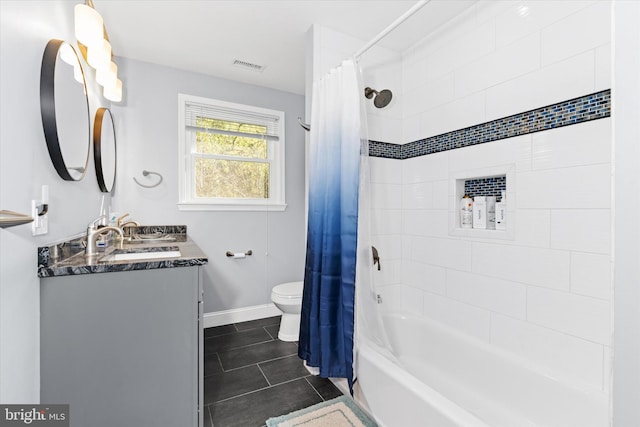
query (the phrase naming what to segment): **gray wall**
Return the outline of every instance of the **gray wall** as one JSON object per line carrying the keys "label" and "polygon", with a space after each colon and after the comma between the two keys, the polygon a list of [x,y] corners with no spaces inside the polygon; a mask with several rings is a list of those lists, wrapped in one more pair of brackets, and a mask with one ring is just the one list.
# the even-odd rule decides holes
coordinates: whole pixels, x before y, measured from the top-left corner
{"label": "gray wall", "polygon": [[[190,233],[211,259],[205,273],[205,311],[210,312],[270,303],[270,288],[277,283],[302,278],[304,266],[304,134],[296,123],[296,116],[304,116],[304,97],[296,95],[127,60],[119,59],[118,63],[125,88],[125,102],[112,108],[118,135],[119,175],[113,202],[114,207],[130,213],[144,223],[165,224],[188,224]],[[49,159],[40,119],[39,82],[42,55],[49,38],[73,40],[73,11],[76,1],[1,1],[0,6],[0,209],[29,213],[32,199],[39,198],[42,184],[50,186],[49,234],[32,238],[30,224],[0,230],[0,403],[39,403],[39,297],[40,283],[36,275],[36,248],[85,231],[86,224],[98,215],[102,196],[96,183],[94,166],[90,163],[85,179],[79,182],[67,182],[58,177]],[[286,212],[177,212],[177,96],[178,92],[282,110],[286,112],[286,195],[288,206]],[[142,168],[161,172],[166,179],[162,186],[151,190],[142,189],[133,183],[132,176],[141,177]],[[252,248],[255,256],[242,260],[229,260],[224,256],[225,250],[240,251]],[[92,116],[98,106],[109,105],[92,85],[89,89]],[[86,69],[90,81],[94,74]]]}
{"label": "gray wall", "polygon": [[[0,403],[33,403],[39,401],[39,281],[36,275],[37,266],[36,247],[84,231],[87,223],[98,215],[101,197],[91,159],[85,179],[79,182],[67,182],[59,178],[49,159],[41,123],[39,89],[40,70],[43,53],[49,38],[73,40],[73,8],[77,1],[2,1],[0,5],[0,208],[30,214],[31,200],[40,198],[43,183],[50,186],[49,234],[32,238],[30,224],[0,230]],[[90,86],[89,91],[92,116],[96,108],[105,102],[96,94],[96,87]]]}
{"label": "gray wall", "polygon": [[[127,212],[144,224],[186,224],[190,235],[209,257],[209,263],[205,269],[205,313],[269,304],[271,288],[278,283],[303,279],[304,266],[304,132],[295,120],[299,116],[304,117],[304,96],[259,87],[138,61],[121,58],[117,61],[125,89],[123,102],[113,107],[117,138],[119,168],[115,196],[115,205],[119,212]],[[288,206],[284,212],[180,212],[177,207],[178,197],[178,93],[182,93],[284,111],[285,115],[286,167],[286,202]],[[134,183],[133,178],[146,182],[141,173],[145,169],[161,173],[165,179],[160,186],[152,189],[143,188]],[[230,259],[225,256],[225,251],[242,252],[249,249],[255,254],[245,259]]]}

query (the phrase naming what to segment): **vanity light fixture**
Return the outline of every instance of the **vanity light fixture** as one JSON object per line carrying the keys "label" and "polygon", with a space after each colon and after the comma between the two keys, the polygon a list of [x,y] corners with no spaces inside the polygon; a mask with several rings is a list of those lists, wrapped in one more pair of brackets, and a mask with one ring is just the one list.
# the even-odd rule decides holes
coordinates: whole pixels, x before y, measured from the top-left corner
{"label": "vanity light fixture", "polygon": [[97,83],[103,86],[103,93],[104,97],[113,102],[120,102],[122,99],[122,82],[117,76],[117,66],[112,60],[113,54],[103,19],[100,14],[96,11],[92,0],[86,0],[84,4],[80,4],[76,5],[74,11],[75,29],[75,33],[80,52],[87,63],[96,70],[96,79]]}

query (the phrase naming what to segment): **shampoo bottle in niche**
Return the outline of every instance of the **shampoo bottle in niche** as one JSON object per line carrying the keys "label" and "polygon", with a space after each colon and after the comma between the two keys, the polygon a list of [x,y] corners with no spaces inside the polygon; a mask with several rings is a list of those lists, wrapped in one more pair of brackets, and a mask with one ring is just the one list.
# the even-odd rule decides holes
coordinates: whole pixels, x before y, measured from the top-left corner
{"label": "shampoo bottle in niche", "polygon": [[473,229],[486,229],[488,225],[487,216],[487,202],[485,196],[475,196],[473,202]]}
{"label": "shampoo bottle in niche", "polygon": [[496,204],[496,196],[486,196],[486,203],[487,229],[496,230],[495,224]]}
{"label": "shampoo bottle in niche", "polygon": [[500,202],[496,203],[495,212],[495,226],[496,230],[506,230],[506,203],[507,205],[506,197],[506,193],[503,189],[501,192],[501,197]]}
{"label": "shampoo bottle in niche", "polygon": [[473,199],[468,195],[464,195],[460,202],[460,224],[461,228],[472,228],[473,214]]}

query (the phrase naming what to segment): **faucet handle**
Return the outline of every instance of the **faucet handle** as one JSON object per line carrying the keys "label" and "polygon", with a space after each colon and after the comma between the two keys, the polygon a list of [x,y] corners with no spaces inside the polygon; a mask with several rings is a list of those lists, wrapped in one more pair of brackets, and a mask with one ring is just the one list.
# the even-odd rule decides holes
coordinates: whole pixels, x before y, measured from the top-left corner
{"label": "faucet handle", "polygon": [[116,225],[120,228],[125,221],[123,220],[128,217],[130,215],[129,213],[125,213],[125,214],[118,217],[116,221]]}
{"label": "faucet handle", "polygon": [[92,228],[93,229],[97,228],[97,227],[102,224],[99,224],[101,221],[106,219],[108,217],[105,215],[101,215],[101,216],[95,219],[88,224],[88,228]]}

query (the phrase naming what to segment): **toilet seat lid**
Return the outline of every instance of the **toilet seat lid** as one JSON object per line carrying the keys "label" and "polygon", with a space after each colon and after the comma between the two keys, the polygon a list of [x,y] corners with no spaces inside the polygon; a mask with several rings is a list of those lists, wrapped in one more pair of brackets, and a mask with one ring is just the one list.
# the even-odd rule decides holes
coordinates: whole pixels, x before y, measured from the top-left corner
{"label": "toilet seat lid", "polygon": [[303,281],[298,281],[296,282],[290,282],[277,285],[273,288],[272,293],[279,296],[291,298],[302,297],[303,289]]}

